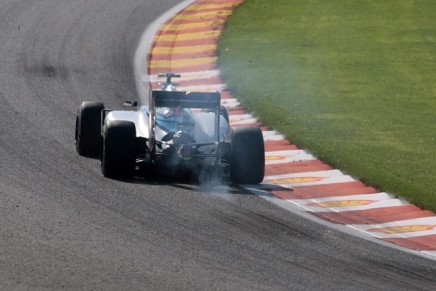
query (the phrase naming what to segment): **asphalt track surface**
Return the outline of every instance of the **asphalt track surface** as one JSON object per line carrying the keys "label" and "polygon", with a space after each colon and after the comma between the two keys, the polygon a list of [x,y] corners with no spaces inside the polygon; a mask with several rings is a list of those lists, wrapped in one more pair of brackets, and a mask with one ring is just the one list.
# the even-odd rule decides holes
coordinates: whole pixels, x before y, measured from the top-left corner
{"label": "asphalt track surface", "polygon": [[235,188],[218,187],[204,192],[194,185],[164,183],[144,180],[117,181],[102,178],[98,161],[79,157],[74,149],[74,130],[76,110],[82,100],[102,100],[109,107],[119,107],[124,99],[137,99],[132,66],[134,53],[140,37],[148,24],[179,1],[111,0],[1,0],[0,8],[0,289],[46,290],[51,289],[143,290],[148,289],[278,289],[434,290],[436,283],[436,262],[340,232],[292,214],[259,197]]}

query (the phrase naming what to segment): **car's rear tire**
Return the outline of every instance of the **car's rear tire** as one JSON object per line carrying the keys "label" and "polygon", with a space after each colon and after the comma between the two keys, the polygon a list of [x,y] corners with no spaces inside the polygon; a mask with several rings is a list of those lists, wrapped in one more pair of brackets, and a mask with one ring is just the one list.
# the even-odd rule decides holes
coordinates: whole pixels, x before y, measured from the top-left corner
{"label": "car's rear tire", "polygon": [[101,161],[101,169],[104,176],[110,178],[129,178],[134,175],[135,165],[135,147],[136,131],[134,122],[116,120],[114,121],[108,121],[103,128]]}
{"label": "car's rear tire", "polygon": [[83,156],[96,158],[99,157],[99,153],[101,141],[101,113],[105,108],[103,104],[99,102],[85,101],[80,105],[76,119],[75,137],[75,141],[76,149],[79,154]]}
{"label": "car's rear tire", "polygon": [[239,184],[258,184],[262,182],[264,177],[265,163],[264,142],[261,130],[257,127],[238,127],[231,130],[231,144],[232,150],[230,168],[230,175],[232,183]]}

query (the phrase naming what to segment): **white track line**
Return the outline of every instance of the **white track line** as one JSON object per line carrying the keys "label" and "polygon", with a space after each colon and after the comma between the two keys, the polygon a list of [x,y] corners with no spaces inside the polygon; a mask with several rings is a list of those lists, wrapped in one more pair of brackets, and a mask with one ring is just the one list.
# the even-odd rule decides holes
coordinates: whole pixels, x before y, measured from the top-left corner
{"label": "white track line", "polygon": [[331,197],[312,199],[289,199],[289,201],[306,209],[313,212],[335,212],[352,211],[372,209],[387,207],[404,205],[405,203],[398,199],[393,198],[393,196],[383,192],[379,193],[354,195]]}
{"label": "white track line", "polygon": [[[265,164],[267,165],[282,164],[294,162],[304,161],[311,160],[316,160],[316,158],[312,155],[303,150],[287,150],[285,151],[273,151],[265,152],[265,156],[266,160]],[[271,158],[277,158],[275,159],[269,159]]]}
{"label": "white track line", "polygon": [[379,224],[353,224],[352,226],[355,228],[368,233],[379,238],[405,238],[421,236],[426,235],[432,235],[436,234],[436,217],[426,217],[424,218],[418,218],[406,220],[396,221],[387,223]]}
{"label": "white track line", "polygon": [[345,175],[339,170],[331,170],[327,171],[321,171],[309,172],[286,174],[270,176],[266,176],[263,183],[270,184],[276,184],[287,188],[291,188],[295,186],[303,186],[320,185],[331,184],[356,181],[351,176]]}

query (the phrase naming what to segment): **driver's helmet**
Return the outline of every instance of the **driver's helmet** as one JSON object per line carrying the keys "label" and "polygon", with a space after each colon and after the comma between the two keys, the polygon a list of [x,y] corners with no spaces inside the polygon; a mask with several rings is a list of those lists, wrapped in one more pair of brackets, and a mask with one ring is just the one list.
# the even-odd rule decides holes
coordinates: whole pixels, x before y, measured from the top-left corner
{"label": "driver's helmet", "polygon": [[175,91],[177,90],[174,84],[170,83],[166,83],[163,87],[163,91]]}
{"label": "driver's helmet", "polygon": [[190,135],[193,135],[194,129],[194,121],[191,110],[186,108],[176,107],[171,108],[169,107],[156,107],[156,125],[158,126],[167,133],[172,132],[181,131]]}

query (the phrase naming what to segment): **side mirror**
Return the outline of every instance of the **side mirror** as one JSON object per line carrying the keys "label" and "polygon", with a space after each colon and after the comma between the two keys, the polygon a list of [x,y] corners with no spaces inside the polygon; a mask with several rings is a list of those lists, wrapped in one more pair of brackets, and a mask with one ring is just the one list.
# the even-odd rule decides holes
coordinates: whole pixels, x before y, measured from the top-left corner
{"label": "side mirror", "polygon": [[138,102],[136,101],[124,101],[124,104],[122,104],[126,107],[136,107],[138,106]]}

